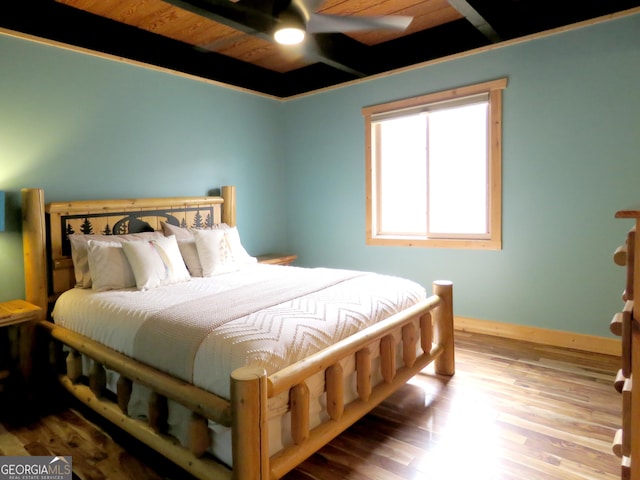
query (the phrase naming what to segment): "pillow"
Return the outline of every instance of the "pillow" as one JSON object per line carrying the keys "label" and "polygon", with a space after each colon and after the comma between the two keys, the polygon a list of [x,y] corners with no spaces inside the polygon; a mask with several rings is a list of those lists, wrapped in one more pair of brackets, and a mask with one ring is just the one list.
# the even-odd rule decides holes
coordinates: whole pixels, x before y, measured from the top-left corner
{"label": "pillow", "polygon": [[175,236],[171,236],[149,241],[134,241],[122,243],[122,248],[134,274],[137,290],[146,290],[165,285],[186,281],[190,279],[189,275],[181,255]]}
{"label": "pillow", "polygon": [[175,236],[153,239],[150,243],[152,243],[158,252],[163,261],[169,270],[169,281],[172,283],[176,283],[190,280],[190,276],[181,253],[178,243]]}
{"label": "pillow", "polygon": [[230,248],[236,262],[245,263],[256,263],[258,258],[250,256],[242,245],[237,227],[229,227],[224,224],[221,224],[226,226],[226,231]]}
{"label": "pillow", "polygon": [[91,277],[93,290],[100,291],[129,288],[136,286],[136,281],[132,270],[122,248],[122,242],[107,242],[90,239],[87,243],[87,259]]}
{"label": "pillow", "polygon": [[82,288],[91,288],[92,282],[87,256],[88,250],[87,245],[89,240],[108,242],[118,242],[142,239],[150,240],[156,238],[163,238],[162,232],[144,232],[141,233],[118,235],[71,234],[67,236],[71,245],[71,251],[76,281],[76,286]]}
{"label": "pillow", "polygon": [[164,235],[169,236],[174,235],[178,241],[183,240],[193,240],[193,235],[191,229],[185,228],[180,227],[166,222],[161,222],[161,227]]}
{"label": "pillow", "polygon": [[[235,262],[244,263],[256,263],[258,258],[250,256],[242,245],[237,227],[231,227],[224,223],[217,224],[204,229],[184,228],[164,222],[160,222],[163,231],[166,236],[175,235],[180,245],[183,241],[187,242],[194,239],[193,232],[200,230],[224,230],[228,236],[227,241]],[[190,263],[185,259],[188,267]],[[183,249],[189,250],[190,246]],[[182,245],[180,250],[183,250]],[[192,271],[192,276],[195,276]]]}
{"label": "pillow", "polygon": [[228,238],[223,229],[211,229],[207,230],[193,230],[198,255],[202,269],[202,275],[205,277],[238,270],[240,265],[235,262],[229,245]]}
{"label": "pillow", "polygon": [[189,272],[192,277],[203,277],[202,269],[192,229],[180,227],[166,222],[161,222],[161,227],[165,236],[169,236],[173,235],[176,237],[181,254]]}
{"label": "pillow", "polygon": [[202,277],[203,275],[202,269],[196,245],[195,238],[192,238],[188,240],[177,240],[180,252],[189,272],[192,277]]}

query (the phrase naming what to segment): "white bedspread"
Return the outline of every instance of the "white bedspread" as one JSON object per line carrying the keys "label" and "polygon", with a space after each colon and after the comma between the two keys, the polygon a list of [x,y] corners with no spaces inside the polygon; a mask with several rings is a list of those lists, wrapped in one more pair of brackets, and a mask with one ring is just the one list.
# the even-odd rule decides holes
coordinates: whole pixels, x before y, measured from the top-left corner
{"label": "white bedspread", "polygon": [[[264,367],[270,375],[290,364],[334,343],[407,307],[426,297],[425,289],[412,281],[378,274],[255,264],[238,271],[209,278],[193,278],[190,282],[161,287],[147,291],[125,290],[99,292],[76,288],[64,293],[57,301],[53,314],[55,323],[98,341],[129,356],[141,358],[164,370],[173,370],[170,364],[178,361],[178,348],[172,350],[166,342],[160,350],[162,355],[146,355],[136,351],[136,338],[148,329],[154,324],[149,320],[163,310],[191,302],[201,307],[206,303],[214,311],[223,311],[231,307],[223,304],[223,299],[235,296],[222,293],[245,287],[254,293],[246,296],[242,314],[206,332],[193,355],[192,377],[193,383],[224,398],[229,398],[230,372],[248,363]],[[328,280],[321,288],[295,288],[300,294],[281,298],[265,307],[264,298],[259,301],[255,286],[268,288],[269,282],[303,282],[311,273]],[[253,303],[260,309],[246,308]]]}

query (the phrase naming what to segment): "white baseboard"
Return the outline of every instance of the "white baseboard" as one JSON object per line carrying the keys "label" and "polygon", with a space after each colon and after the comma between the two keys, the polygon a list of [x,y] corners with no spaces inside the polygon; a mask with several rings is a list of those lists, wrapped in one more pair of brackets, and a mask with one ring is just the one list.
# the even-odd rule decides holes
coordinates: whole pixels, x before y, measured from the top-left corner
{"label": "white baseboard", "polygon": [[455,316],[454,321],[455,329],[461,331],[486,334],[501,337],[527,341],[536,343],[617,356],[621,356],[621,343],[620,339],[595,336],[514,324]]}

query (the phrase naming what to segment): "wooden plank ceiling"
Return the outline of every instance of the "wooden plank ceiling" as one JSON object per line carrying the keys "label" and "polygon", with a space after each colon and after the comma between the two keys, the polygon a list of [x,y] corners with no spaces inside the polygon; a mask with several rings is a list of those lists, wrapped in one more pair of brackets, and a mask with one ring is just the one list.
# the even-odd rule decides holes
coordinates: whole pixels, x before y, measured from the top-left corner
{"label": "wooden plank ceiling", "polygon": [[[160,0],[56,0],[59,2],[76,8],[210,51],[218,53],[274,71],[284,73],[314,63],[314,59],[303,55],[302,49],[293,47],[284,47],[264,39],[227,26]],[[406,15],[415,17],[410,27],[402,32],[384,30],[352,33],[346,35],[366,45],[374,45],[463,18],[461,14],[445,0],[387,0],[375,3],[358,0],[328,0],[318,12],[336,15],[350,15],[359,13],[369,15]]]}
{"label": "wooden plank ceiling", "polygon": [[405,31],[377,30],[359,32],[308,34],[302,46],[281,46],[272,41],[273,24],[268,20],[261,24],[242,14],[242,8],[250,9],[269,19],[276,0],[96,0],[11,0],[0,7],[0,26],[6,28],[198,76],[281,97],[302,93],[506,40],[637,7],[640,0],[589,0],[559,3],[554,0],[327,0],[318,6],[316,13],[344,16],[374,16],[402,15],[414,18]]}

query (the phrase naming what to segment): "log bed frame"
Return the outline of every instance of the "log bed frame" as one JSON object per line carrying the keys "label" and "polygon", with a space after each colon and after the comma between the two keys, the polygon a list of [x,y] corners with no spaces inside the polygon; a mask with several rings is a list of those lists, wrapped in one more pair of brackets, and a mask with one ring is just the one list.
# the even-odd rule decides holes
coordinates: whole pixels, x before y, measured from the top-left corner
{"label": "log bed frame", "polygon": [[[23,238],[27,300],[41,307],[43,312],[39,327],[52,339],[67,346],[66,371],[59,374],[60,383],[72,394],[86,405],[198,478],[251,480],[280,478],[366,414],[433,361],[437,375],[454,375],[452,284],[447,281],[433,282],[433,296],[389,318],[269,376],[260,368],[244,367],[232,372],[230,401],[154,369],[51,322],[46,313],[60,293],[73,287],[75,280],[71,258],[63,245],[70,220],[105,217],[112,223],[126,212],[136,212],[137,217],[150,221],[144,214],[156,215],[158,211],[175,212],[209,209],[215,221],[235,225],[235,187],[222,187],[221,196],[89,201],[45,204],[43,189],[26,189],[22,190]],[[289,390],[291,419],[290,426],[294,444],[269,457],[268,450],[267,405],[269,398]],[[204,452],[209,443],[207,419],[232,427],[233,471]],[[192,412],[190,426],[190,445],[185,447],[163,432],[168,397],[185,406]],[[328,420],[314,428],[309,428],[309,391],[305,379],[324,371]],[[133,381],[152,389],[148,423],[128,417],[126,411]],[[346,405],[343,399],[344,380],[341,361],[350,357],[355,357],[358,398]],[[105,393],[105,367],[120,373],[115,401]],[[382,383],[372,385],[372,353],[379,349]],[[93,360],[88,382],[81,374],[81,353]],[[396,350],[402,351],[402,364],[396,365]],[[416,355],[418,344],[424,353]]]}

